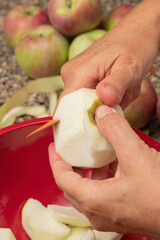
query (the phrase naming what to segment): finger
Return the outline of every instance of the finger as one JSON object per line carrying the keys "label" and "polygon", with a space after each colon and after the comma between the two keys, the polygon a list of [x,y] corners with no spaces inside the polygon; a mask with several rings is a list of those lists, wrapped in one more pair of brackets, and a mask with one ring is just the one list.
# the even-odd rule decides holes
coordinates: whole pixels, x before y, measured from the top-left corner
{"label": "finger", "polygon": [[80,175],[73,171],[73,170],[72,166],[71,166],[62,160],[62,159],[55,151],[55,147],[53,143],[49,146],[49,155],[50,163],[55,180],[60,189],[62,189],[65,193],[69,195],[74,199],[78,201],[89,193],[92,194],[92,192],[91,190],[93,189],[92,184],[90,179],[86,178],[82,178]]}
{"label": "finger", "polygon": [[120,104],[124,96],[127,89],[131,88],[140,83],[140,79],[141,75],[140,71],[138,67],[134,62],[135,61],[127,60],[127,56],[123,57],[119,56],[112,66],[109,75],[107,74],[105,78],[98,84],[96,89],[98,95],[102,102],[106,104],[107,105],[111,106],[115,105]]}
{"label": "finger", "polygon": [[139,159],[142,155],[145,144],[132,129],[127,121],[119,114],[113,109],[105,105],[100,105],[102,106],[98,107],[95,113],[95,118],[99,129],[104,136],[112,145],[115,151],[119,161],[121,160],[121,162],[125,162],[126,166],[136,164],[136,159],[140,160]]}

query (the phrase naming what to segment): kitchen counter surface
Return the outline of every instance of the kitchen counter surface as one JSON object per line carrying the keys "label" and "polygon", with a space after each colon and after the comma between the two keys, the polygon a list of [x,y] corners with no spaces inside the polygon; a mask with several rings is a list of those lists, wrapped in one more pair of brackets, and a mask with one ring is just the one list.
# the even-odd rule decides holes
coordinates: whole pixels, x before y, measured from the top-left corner
{"label": "kitchen counter surface", "polygon": [[[26,84],[30,80],[23,71],[21,71],[16,62],[13,50],[9,46],[6,41],[4,37],[2,27],[3,23],[3,19],[7,12],[12,8],[18,5],[26,4],[31,3],[35,4],[47,9],[48,1],[46,0],[4,0],[6,1],[0,0],[0,106],[4,103],[6,99],[12,95],[20,88]],[[120,5],[125,4],[131,4],[135,5],[141,1],[127,0],[128,1],[123,0],[121,1],[115,0],[101,0],[103,8],[104,13],[106,14],[113,8]],[[154,63],[154,67],[156,71],[155,75],[151,77],[151,81],[155,87],[158,97],[160,94],[160,56],[158,55]],[[160,142],[160,124],[155,115],[148,126],[150,130],[150,135]],[[33,94],[30,98],[27,104],[32,105],[36,103],[43,104],[45,103],[45,106],[48,102],[48,98],[47,94],[39,94],[37,95]],[[18,121],[24,120],[22,117]]]}

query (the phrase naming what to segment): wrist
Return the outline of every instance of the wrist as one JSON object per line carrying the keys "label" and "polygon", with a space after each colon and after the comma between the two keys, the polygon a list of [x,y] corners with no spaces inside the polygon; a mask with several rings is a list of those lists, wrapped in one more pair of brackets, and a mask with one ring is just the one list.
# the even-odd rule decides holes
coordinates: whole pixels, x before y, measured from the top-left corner
{"label": "wrist", "polygon": [[151,31],[153,33],[153,37],[157,38],[158,43],[160,43],[160,10],[159,12],[160,6],[160,1],[158,0],[144,0],[139,4],[137,6],[137,11],[139,15],[140,18],[144,20],[142,21],[148,23],[148,31]]}

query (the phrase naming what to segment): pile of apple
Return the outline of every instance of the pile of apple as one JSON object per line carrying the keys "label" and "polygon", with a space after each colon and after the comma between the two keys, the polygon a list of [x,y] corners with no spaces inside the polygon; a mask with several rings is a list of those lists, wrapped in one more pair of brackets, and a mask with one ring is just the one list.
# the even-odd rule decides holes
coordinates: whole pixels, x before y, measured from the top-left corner
{"label": "pile of apple", "polygon": [[62,0],[50,0],[48,4],[48,12],[41,8],[41,7],[30,4],[15,7],[9,11],[4,20],[4,33],[9,44],[14,48],[17,61],[19,65],[26,73],[29,77],[34,78],[46,77],[59,74],[62,66],[65,62],[78,54],[87,48],[102,36],[125,16],[128,12],[132,10],[133,6],[129,5],[125,5],[115,9],[106,17],[103,16],[100,0],[75,0],[77,1],[69,0],[64,1]]}
{"label": "pile of apple", "polygon": [[[18,6],[8,12],[4,20],[4,31],[6,38],[11,46],[14,48],[17,61],[19,65],[26,73],[29,77],[34,78],[46,77],[59,74],[62,66],[68,59],[68,55],[70,40],[78,35],[96,28],[99,24],[102,18],[102,10],[99,0],[89,1],[91,0],[74,1],[70,0],[66,1],[58,0],[50,0],[48,4],[48,13],[43,9],[37,6],[29,5]],[[92,39],[86,35],[86,43],[78,52],[83,50],[107,32],[104,30],[100,30],[100,29],[93,33],[93,39]],[[77,53],[70,51],[70,58]],[[76,42],[76,48],[79,48]]]}
{"label": "pile of apple", "polygon": [[[48,12],[38,6],[28,5],[18,6],[8,12],[4,20],[4,31],[6,38],[11,46],[14,48],[17,61],[19,65],[26,73],[30,78],[40,78],[58,75],[63,64],[80,53],[91,45],[113,27],[127,14],[133,9],[133,5],[123,5],[115,8],[104,18],[101,5],[99,0],[74,0],[50,0],[48,4]],[[124,114],[131,125],[140,129],[146,126],[151,119],[155,111],[155,107],[157,100],[156,92],[150,81],[146,78],[142,83],[142,87],[139,99],[137,99],[125,109]],[[157,107],[159,116],[159,107]]]}

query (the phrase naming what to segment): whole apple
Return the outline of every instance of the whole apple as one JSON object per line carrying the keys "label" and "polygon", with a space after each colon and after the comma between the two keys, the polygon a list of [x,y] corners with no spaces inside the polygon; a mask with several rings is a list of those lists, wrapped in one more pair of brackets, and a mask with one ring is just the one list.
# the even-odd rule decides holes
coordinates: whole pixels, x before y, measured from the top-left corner
{"label": "whole apple", "polygon": [[159,121],[160,121],[160,95],[157,100],[156,109],[156,114]]}
{"label": "whole apple", "polygon": [[157,100],[157,96],[154,88],[152,84],[149,79],[146,79],[142,81],[141,90],[139,97],[130,104],[124,111],[125,118],[127,119],[131,126],[136,128],[139,129],[140,129],[146,126],[149,122],[154,114]]}
{"label": "whole apple", "polygon": [[50,24],[50,22],[47,14],[46,11],[39,7],[29,4],[31,5],[28,5],[18,6],[9,11],[7,15],[5,16],[3,26],[4,33],[6,37],[7,40],[12,47],[15,47],[18,42],[19,42],[21,34],[27,30],[32,29],[40,25],[49,24]]}
{"label": "whole apple", "polygon": [[114,26],[123,18],[135,7],[131,5],[122,5],[120,6],[115,8],[110,12],[108,16],[105,16],[107,17],[103,19],[104,29],[108,31],[109,30]]}
{"label": "whole apple", "polygon": [[70,36],[74,36],[87,31],[94,29],[100,22],[102,18],[102,12],[101,5],[99,0],[80,0],[82,1],[76,0],[50,0],[49,3],[48,8],[48,12],[50,20],[53,26],[59,31],[66,35]]}
{"label": "whole apple", "polygon": [[70,59],[76,56],[83,51],[93,44],[96,41],[103,36],[106,32],[105,30],[97,29],[95,30],[94,30],[81,34],[74,38],[74,39],[71,43],[69,49],[68,58]]}
{"label": "whole apple", "polygon": [[27,75],[33,78],[37,78],[51,76],[59,74],[62,65],[67,61],[69,44],[67,39],[50,25],[41,25],[34,29],[30,30],[26,33],[24,37],[15,48],[15,52],[17,61],[21,69],[25,71]]}

